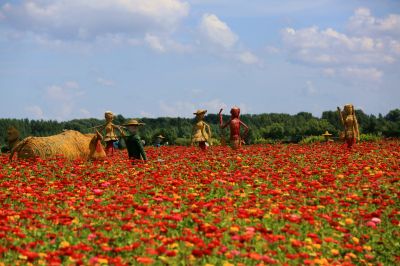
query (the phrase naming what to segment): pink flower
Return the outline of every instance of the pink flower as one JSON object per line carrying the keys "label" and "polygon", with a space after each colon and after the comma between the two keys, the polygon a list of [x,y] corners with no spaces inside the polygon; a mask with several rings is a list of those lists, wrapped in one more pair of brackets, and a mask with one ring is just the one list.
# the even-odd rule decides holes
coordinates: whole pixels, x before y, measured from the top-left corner
{"label": "pink flower", "polygon": [[96,234],[90,233],[87,238],[89,241],[96,238],[97,237]]}
{"label": "pink flower", "polygon": [[110,182],[104,182],[100,185],[103,187],[108,187],[110,184]]}
{"label": "pink flower", "polygon": [[380,224],[381,223],[381,219],[377,218],[378,217],[373,217],[371,220],[372,222],[376,224]]}
{"label": "pink flower", "polygon": [[100,189],[94,189],[93,192],[95,195],[102,195],[103,191]]}
{"label": "pink flower", "polygon": [[240,251],[236,250],[231,250],[231,252],[230,252],[233,256],[237,256],[240,255]]}
{"label": "pink flower", "polygon": [[255,228],[253,227],[246,227],[246,231],[249,232],[254,233],[255,232]]}
{"label": "pink flower", "polygon": [[374,222],[370,221],[369,220],[366,224],[367,226],[372,228],[376,228],[376,224]]}

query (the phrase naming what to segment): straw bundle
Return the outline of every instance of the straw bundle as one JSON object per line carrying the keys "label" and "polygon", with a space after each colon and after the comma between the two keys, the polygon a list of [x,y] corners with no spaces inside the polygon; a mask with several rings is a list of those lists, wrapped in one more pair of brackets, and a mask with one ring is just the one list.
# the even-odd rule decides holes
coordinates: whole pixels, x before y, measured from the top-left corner
{"label": "straw bundle", "polygon": [[57,155],[61,155],[66,158],[71,160],[79,158],[86,159],[97,159],[105,157],[105,152],[103,150],[96,134],[83,134],[77,131],[69,130],[60,134],[47,137],[28,137],[21,141],[13,150],[10,157],[10,160],[15,152],[18,154],[18,158],[32,158],[39,157],[43,159],[53,157]]}

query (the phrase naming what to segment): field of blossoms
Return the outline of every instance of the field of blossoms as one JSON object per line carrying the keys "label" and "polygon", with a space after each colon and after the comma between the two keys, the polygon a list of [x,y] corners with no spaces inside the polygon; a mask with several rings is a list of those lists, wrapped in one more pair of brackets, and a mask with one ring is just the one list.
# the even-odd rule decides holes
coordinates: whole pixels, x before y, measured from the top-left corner
{"label": "field of blossoms", "polygon": [[0,265],[224,265],[399,265],[400,259],[400,142],[395,140],[357,144],[350,152],[340,143],[323,143],[308,145],[284,144],[244,146],[241,151],[233,151],[228,147],[212,147],[204,153],[195,147],[150,147],[146,149],[149,161],[130,163],[124,150],[106,160],[100,162],[68,161],[60,158],[44,161],[14,161],[9,164],[7,155],[0,156]]}

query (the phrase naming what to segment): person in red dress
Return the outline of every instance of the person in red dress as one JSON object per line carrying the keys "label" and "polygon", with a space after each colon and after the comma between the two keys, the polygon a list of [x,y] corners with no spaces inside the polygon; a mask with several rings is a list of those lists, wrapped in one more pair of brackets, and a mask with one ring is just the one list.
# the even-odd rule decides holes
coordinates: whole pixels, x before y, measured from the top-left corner
{"label": "person in red dress", "polygon": [[[241,121],[239,117],[240,115],[240,108],[238,107],[233,107],[230,112],[231,113],[231,117],[229,121],[224,124],[223,121],[221,112],[222,113],[223,109],[220,109],[219,115],[220,117],[220,125],[221,129],[222,129],[226,128],[229,124],[230,130],[230,144],[233,149],[237,149],[241,147],[241,146],[244,142],[245,137],[246,138],[249,129],[247,125]],[[240,131],[240,127],[243,126],[245,130],[243,136],[241,136]]]}

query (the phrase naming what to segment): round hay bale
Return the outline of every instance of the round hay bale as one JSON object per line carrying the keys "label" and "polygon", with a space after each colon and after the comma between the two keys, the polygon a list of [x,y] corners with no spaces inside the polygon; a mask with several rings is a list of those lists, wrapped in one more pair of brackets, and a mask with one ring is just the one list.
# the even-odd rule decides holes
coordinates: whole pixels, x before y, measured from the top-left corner
{"label": "round hay bale", "polygon": [[83,134],[77,131],[69,130],[60,134],[47,137],[29,137],[20,142],[13,151],[18,153],[18,158],[30,158],[39,157],[44,159],[60,155],[71,160],[79,158],[85,159],[89,159],[91,155],[96,152],[96,141],[95,134]]}

